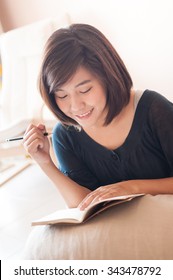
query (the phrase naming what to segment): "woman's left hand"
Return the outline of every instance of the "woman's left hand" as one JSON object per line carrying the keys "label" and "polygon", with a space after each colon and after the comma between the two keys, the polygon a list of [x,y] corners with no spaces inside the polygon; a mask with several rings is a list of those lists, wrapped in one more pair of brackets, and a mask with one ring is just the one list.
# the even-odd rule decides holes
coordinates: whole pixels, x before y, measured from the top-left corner
{"label": "woman's left hand", "polygon": [[138,193],[137,192],[133,179],[132,181],[125,181],[113,184],[100,187],[87,195],[78,206],[80,210],[84,210],[86,208],[90,205],[102,200],[111,198],[113,197],[126,195]]}

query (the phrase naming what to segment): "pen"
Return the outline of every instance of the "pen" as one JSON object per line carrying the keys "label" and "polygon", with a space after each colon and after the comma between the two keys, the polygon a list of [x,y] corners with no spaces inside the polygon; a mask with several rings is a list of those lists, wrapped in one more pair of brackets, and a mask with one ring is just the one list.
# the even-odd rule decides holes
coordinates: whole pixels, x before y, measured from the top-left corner
{"label": "pen", "polygon": [[[5,142],[16,141],[23,140],[23,136],[17,136],[19,137],[10,138],[5,140]],[[47,132],[43,133],[44,137],[45,136],[51,135]]]}

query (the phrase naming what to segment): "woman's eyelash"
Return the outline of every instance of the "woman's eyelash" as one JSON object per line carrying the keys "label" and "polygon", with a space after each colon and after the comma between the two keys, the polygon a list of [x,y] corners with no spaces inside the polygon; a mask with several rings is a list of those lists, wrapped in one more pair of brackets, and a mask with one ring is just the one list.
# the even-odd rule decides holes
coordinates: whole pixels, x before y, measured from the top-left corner
{"label": "woman's eyelash", "polygon": [[[84,91],[80,91],[80,93],[84,94],[88,92],[93,88],[92,87],[88,88],[88,89]],[[56,95],[57,98],[60,99],[65,99],[67,96],[68,95],[60,96]]]}
{"label": "woman's eyelash", "polygon": [[80,91],[81,93],[85,93],[89,92],[92,88],[91,86],[90,88],[84,91]]}
{"label": "woman's eyelash", "polygon": [[62,99],[66,98],[68,96],[66,95],[64,96],[56,96],[57,98]]}

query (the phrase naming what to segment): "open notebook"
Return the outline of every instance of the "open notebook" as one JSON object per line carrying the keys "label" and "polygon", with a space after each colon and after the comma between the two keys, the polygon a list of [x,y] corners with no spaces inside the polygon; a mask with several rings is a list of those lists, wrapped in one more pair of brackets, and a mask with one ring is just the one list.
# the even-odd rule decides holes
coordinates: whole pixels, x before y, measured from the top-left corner
{"label": "open notebook", "polygon": [[79,224],[85,222],[89,219],[108,208],[118,204],[126,202],[140,196],[143,196],[145,194],[137,194],[133,195],[119,196],[108,199],[103,200],[99,202],[97,202],[89,206],[83,211],[82,211],[78,208],[71,208],[60,210],[59,210],[40,219],[33,221],[32,224],[33,226],[40,225],[62,224]]}

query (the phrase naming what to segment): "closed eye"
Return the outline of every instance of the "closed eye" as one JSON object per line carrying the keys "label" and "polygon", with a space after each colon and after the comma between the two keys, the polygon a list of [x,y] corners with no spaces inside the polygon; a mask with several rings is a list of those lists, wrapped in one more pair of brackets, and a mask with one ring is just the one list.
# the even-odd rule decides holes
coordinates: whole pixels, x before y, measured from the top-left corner
{"label": "closed eye", "polygon": [[60,89],[59,89],[54,93],[55,99],[57,98],[60,99],[65,99],[67,97],[67,93],[64,91]]}
{"label": "closed eye", "polygon": [[60,99],[64,99],[68,96],[66,95],[64,96],[55,96]]}
{"label": "closed eye", "polygon": [[91,86],[90,88],[84,91],[80,91],[80,93],[85,93],[89,92],[92,88]]}

